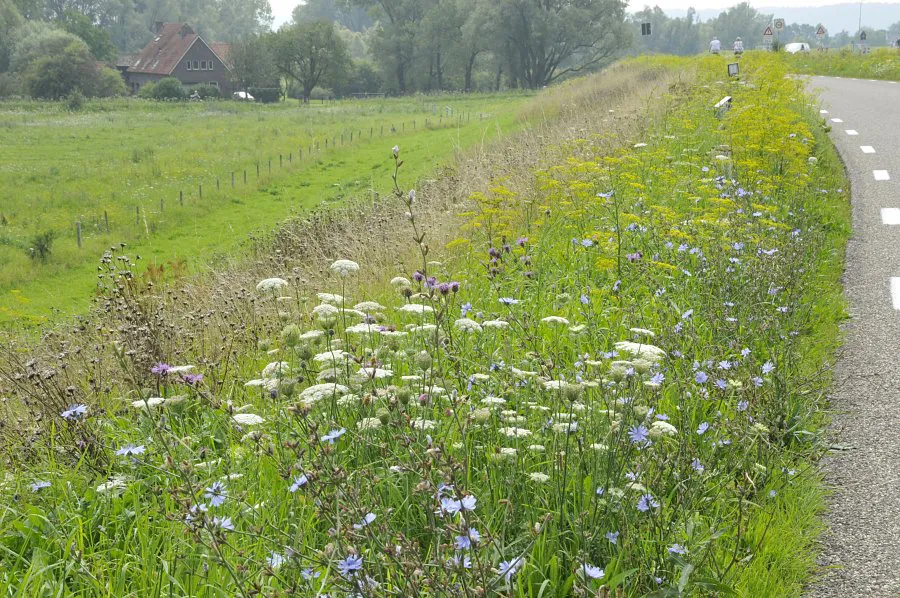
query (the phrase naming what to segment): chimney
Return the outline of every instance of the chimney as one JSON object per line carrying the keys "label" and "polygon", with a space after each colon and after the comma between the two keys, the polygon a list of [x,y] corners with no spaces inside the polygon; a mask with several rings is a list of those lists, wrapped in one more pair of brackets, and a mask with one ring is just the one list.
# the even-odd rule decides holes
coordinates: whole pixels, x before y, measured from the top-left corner
{"label": "chimney", "polygon": [[164,21],[156,21],[155,24],[155,29],[156,33],[160,33],[164,25]]}

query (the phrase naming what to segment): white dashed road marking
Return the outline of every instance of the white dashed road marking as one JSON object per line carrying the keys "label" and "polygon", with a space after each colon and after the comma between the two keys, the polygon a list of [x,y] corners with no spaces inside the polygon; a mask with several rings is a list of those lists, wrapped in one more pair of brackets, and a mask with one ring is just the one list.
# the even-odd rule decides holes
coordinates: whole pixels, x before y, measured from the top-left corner
{"label": "white dashed road marking", "polygon": [[860,148],[864,154],[876,154],[875,149],[871,146],[860,146]]}
{"label": "white dashed road marking", "polygon": [[845,130],[846,134],[849,136],[857,136],[858,134],[859,133],[855,130],[851,130],[853,129],[849,130]]}
{"label": "white dashed road marking", "polygon": [[823,109],[819,111],[821,115],[822,114],[827,114],[829,113],[828,110],[825,110]]}
{"label": "white dashed road marking", "polygon": [[893,306],[896,310],[900,310],[900,278],[896,277],[891,277],[891,294],[892,298]]}
{"label": "white dashed road marking", "polygon": [[900,225],[900,208],[882,208],[881,213],[883,224],[895,226]]}
{"label": "white dashed road marking", "polygon": [[834,123],[843,123],[843,120],[839,118],[833,118],[830,120]]}
{"label": "white dashed road marking", "polygon": [[873,174],[876,181],[886,181],[891,179],[887,170],[873,170]]}

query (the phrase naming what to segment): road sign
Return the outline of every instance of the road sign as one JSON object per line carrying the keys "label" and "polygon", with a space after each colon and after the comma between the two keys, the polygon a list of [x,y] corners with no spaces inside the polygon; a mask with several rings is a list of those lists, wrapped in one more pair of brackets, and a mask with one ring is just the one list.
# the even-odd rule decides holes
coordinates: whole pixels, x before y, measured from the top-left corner
{"label": "road sign", "polygon": [[764,44],[768,46],[772,43],[772,39],[774,34],[771,26],[767,26],[763,33]]}
{"label": "road sign", "polygon": [[866,41],[867,37],[867,33],[864,31],[863,30],[860,34],[860,41]]}
{"label": "road sign", "polygon": [[651,35],[651,23],[647,22],[641,24],[641,35],[643,36],[647,36]]}
{"label": "road sign", "polygon": [[817,38],[817,39],[822,40],[826,35],[826,31],[823,25],[820,24],[815,34]]}
{"label": "road sign", "polygon": [[783,31],[785,27],[785,21],[783,18],[779,18],[774,20],[774,25],[776,30],[781,31]]}
{"label": "road sign", "polygon": [[728,67],[728,73],[729,77],[739,76],[739,64],[737,63],[729,63],[727,69]]}

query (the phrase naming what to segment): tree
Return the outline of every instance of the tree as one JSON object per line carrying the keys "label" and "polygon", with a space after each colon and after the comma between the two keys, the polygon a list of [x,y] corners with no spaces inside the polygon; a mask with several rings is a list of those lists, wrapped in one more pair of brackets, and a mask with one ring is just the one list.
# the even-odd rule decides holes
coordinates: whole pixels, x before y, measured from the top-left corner
{"label": "tree", "polygon": [[98,60],[111,61],[116,59],[118,52],[108,32],[101,28],[94,25],[87,16],[77,12],[69,10],[65,14],[61,22],[64,29],[82,39],[88,46],[91,52]]}
{"label": "tree", "polygon": [[10,37],[13,31],[22,25],[23,19],[16,5],[9,0],[0,0],[0,73],[6,72],[9,68],[9,63],[11,50]]}
{"label": "tree", "polygon": [[277,32],[274,53],[276,66],[283,75],[295,80],[302,88],[304,99],[308,100],[313,89],[319,85],[339,82],[352,64],[345,44],[336,31],[333,23],[325,21],[307,23],[297,23],[284,27]]}
{"label": "tree", "polygon": [[[217,23],[211,24],[217,38],[224,41],[232,41],[241,39],[248,35],[263,33],[270,30],[273,20],[272,10],[268,0],[216,0],[215,5],[218,12]],[[182,0],[186,4],[191,5],[193,0]],[[199,19],[195,21],[200,25],[202,31],[202,24]]]}
{"label": "tree", "polygon": [[360,32],[372,26],[373,22],[365,8],[355,5],[352,0],[306,0],[305,4],[298,4],[293,11],[293,21],[297,23],[324,20],[332,21],[351,31]]}
{"label": "tree", "polygon": [[30,63],[25,74],[26,88],[32,97],[47,99],[61,99],[78,89],[86,95],[95,95],[98,84],[98,73],[95,62],[86,45],[82,40],[75,38],[61,52],[43,55]]}
{"label": "tree", "polygon": [[229,57],[232,68],[233,81],[238,88],[246,90],[251,87],[271,88],[280,87],[280,75],[276,67],[273,50],[274,40],[273,33],[263,35],[250,35],[233,45]]}
{"label": "tree", "polygon": [[515,81],[528,88],[540,88],[568,74],[580,72],[609,60],[622,50],[626,40],[625,17],[625,1],[618,0],[496,0],[500,18],[495,21],[497,28],[495,33],[505,41],[505,55]]}

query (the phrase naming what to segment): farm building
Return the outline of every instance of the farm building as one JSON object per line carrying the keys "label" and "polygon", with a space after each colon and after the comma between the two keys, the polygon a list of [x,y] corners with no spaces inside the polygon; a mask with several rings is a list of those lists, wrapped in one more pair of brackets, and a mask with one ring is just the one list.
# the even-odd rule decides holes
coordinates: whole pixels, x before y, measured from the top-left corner
{"label": "farm building", "polygon": [[186,86],[205,84],[217,87],[224,96],[230,95],[232,91],[231,70],[228,62],[229,44],[206,41],[187,24],[158,22],[155,37],[139,54],[121,58],[117,65],[122,72],[129,89],[135,94],[145,83],[154,82],[166,77],[175,77]]}

